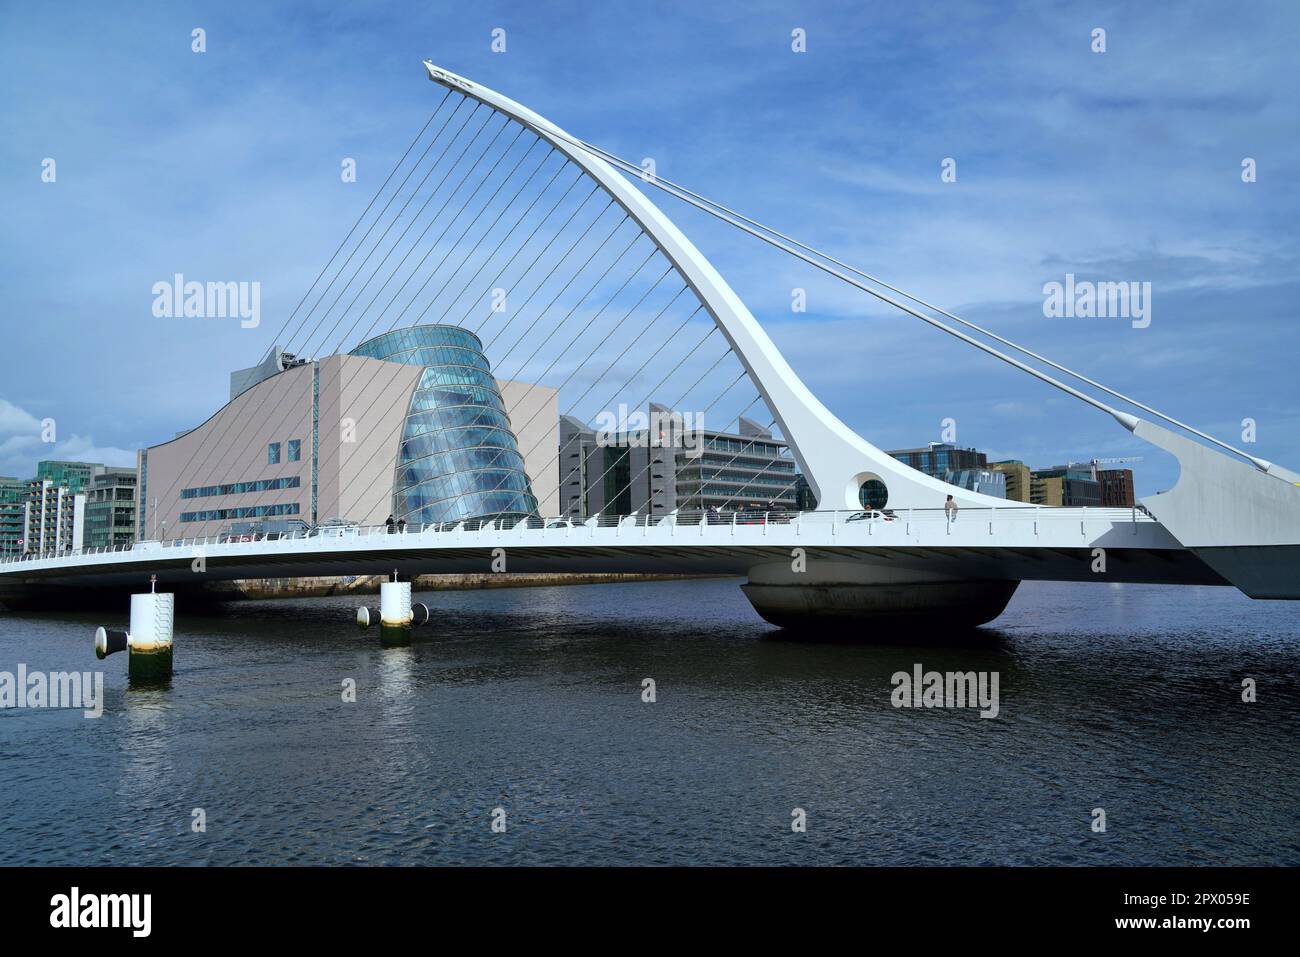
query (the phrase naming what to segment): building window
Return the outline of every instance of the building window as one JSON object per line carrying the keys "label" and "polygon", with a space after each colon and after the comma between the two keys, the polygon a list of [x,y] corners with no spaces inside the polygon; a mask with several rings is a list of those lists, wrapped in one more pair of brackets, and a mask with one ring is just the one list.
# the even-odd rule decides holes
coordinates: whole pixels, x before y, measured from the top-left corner
{"label": "building window", "polygon": [[186,512],[181,513],[180,522],[184,523],[227,520],[233,519],[256,518],[289,515],[299,515],[299,503],[283,503],[271,505],[253,506]]}
{"label": "building window", "polygon": [[278,442],[268,443],[267,452],[267,460],[268,464],[279,464],[281,459],[281,444]]}
{"label": "building window", "polygon": [[301,456],[301,440],[294,439],[288,441],[287,456],[287,460],[291,462],[299,461]]}
{"label": "building window", "polygon": [[182,489],[180,497],[184,499],[276,490],[300,487],[300,476],[289,476],[272,479],[265,479]]}

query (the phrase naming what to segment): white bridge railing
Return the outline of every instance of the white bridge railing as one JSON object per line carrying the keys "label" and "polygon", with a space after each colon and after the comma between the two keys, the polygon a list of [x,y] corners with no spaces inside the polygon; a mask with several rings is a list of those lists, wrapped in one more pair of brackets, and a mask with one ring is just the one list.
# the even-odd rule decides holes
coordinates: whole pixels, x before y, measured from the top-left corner
{"label": "white bridge railing", "polygon": [[789,529],[797,536],[804,530],[858,531],[869,536],[899,529],[908,537],[914,527],[932,530],[987,525],[989,535],[995,534],[995,527],[1022,528],[1032,522],[1036,533],[1039,523],[1058,527],[1063,523],[1077,523],[1082,534],[1087,523],[1133,524],[1157,524],[1142,507],[1010,507],[1002,508],[963,508],[951,515],[941,508],[928,509],[812,511],[761,510],[709,511],[681,510],[662,515],[599,515],[583,520],[536,517],[468,520],[420,525],[328,526],[282,533],[244,534],[221,533],[216,535],[144,541],[133,544],[27,554],[0,559],[0,570],[27,562],[133,552],[145,557],[157,557],[160,550],[253,542],[283,546],[289,552],[309,543],[326,546],[330,543],[394,535],[436,541],[444,535],[490,541],[511,532],[534,530],[616,529],[615,536],[620,538],[622,530],[640,529],[647,535],[651,528],[698,529],[701,536],[725,536],[728,530],[761,528],[764,538],[772,528]]}

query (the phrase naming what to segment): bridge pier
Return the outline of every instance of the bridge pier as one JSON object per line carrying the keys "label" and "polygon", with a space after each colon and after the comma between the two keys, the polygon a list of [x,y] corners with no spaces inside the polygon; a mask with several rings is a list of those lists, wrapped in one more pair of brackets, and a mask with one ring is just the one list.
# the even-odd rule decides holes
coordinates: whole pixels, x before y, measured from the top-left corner
{"label": "bridge pier", "polygon": [[788,561],[765,563],[750,568],[748,583],[741,588],[757,612],[768,622],[785,628],[804,631],[822,630],[859,632],[865,642],[877,637],[908,636],[910,629],[938,627],[958,631],[986,623],[1000,616],[1020,583],[1016,580],[956,578],[931,572],[851,562],[809,560],[805,571],[795,572]]}

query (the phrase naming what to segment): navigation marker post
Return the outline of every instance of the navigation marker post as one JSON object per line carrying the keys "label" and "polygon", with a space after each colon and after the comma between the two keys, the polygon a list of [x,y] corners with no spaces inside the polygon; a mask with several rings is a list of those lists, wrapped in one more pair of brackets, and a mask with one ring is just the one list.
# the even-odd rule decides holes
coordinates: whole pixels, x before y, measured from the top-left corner
{"label": "navigation marker post", "polygon": [[122,650],[128,652],[128,677],[140,681],[165,681],[171,678],[173,671],[173,636],[175,597],[173,593],[156,593],[156,575],[151,577],[151,592],[131,596],[129,630],[97,628],[94,641],[96,657],[101,660]]}
{"label": "navigation marker post", "polygon": [[357,624],[364,630],[378,618],[381,647],[397,647],[410,645],[412,628],[426,624],[430,617],[430,610],[422,603],[411,603],[411,582],[398,582],[395,570],[391,580],[380,583],[380,607],[378,611],[363,606],[357,610]]}

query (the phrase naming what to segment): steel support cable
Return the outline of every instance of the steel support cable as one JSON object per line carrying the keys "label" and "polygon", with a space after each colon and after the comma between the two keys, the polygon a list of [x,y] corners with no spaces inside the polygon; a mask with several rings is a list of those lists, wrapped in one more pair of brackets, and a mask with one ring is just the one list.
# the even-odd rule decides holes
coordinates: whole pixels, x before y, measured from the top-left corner
{"label": "steel support cable", "polygon": [[[459,264],[454,268],[431,298],[430,302],[436,302],[452,281],[471,260],[483,243],[496,227],[518,198],[528,187],[550,157],[555,152],[555,148],[551,147],[542,160],[512,197],[502,208],[489,226],[462,258]],[[558,176],[566,164],[561,164],[552,175],[550,180],[545,184],[542,191],[506,231],[497,245],[489,254],[471,279],[477,276],[484,266],[496,253],[509,236],[509,232],[539,199],[545,191]],[[409,306],[420,298],[424,290],[436,275],[449,256],[445,255],[438,265],[429,275],[421,286],[413,295],[395,321],[399,320]],[[402,287],[397,291],[381,313],[381,318],[391,307],[406,285],[405,281]],[[471,223],[457,240],[452,241],[453,248],[466,235],[473,224]],[[418,265],[410,278],[413,278],[423,264],[423,260]],[[539,137],[535,142],[542,142]],[[489,207],[492,200],[489,198]]]}
{"label": "steel support cable", "polygon": [[[388,250],[363,282],[349,305],[339,315],[330,331],[321,341],[321,347],[325,344],[356,300],[377,274],[430,204],[446,181],[445,177],[443,182],[434,188]],[[463,174],[430,220],[430,226],[434,223],[468,181],[478,164],[509,125],[509,121],[499,127],[483,149],[466,168]],[[355,271],[324,315],[326,319],[346,291],[382,244],[387,235],[400,219],[405,206]],[[492,118],[490,114],[449,168],[448,176],[457,168],[470,149],[487,128]],[[414,193],[408,203],[414,199]]]}
{"label": "steel support cable", "polygon": [[[704,307],[702,304],[697,304],[696,308],[692,311],[674,331],[670,336],[662,340],[659,345],[634,373],[628,379],[628,384],[635,380],[640,374],[659,354],[685,327]],[[614,393],[606,400],[605,405],[607,407],[611,406],[613,402],[619,395],[623,387],[621,385],[616,388]],[[586,396],[586,395],[594,385],[588,389],[578,400],[571,404],[568,410],[562,414],[566,415],[571,414],[576,408],[579,401]],[[523,455],[525,459],[538,447],[544,439],[544,436],[532,445]],[[558,447],[555,457],[547,463],[548,467],[553,462],[557,462],[561,451]],[[569,475],[564,477],[560,482],[561,486],[574,473],[570,471]],[[634,339],[632,344],[624,350],[624,354],[630,350],[631,346],[636,340]],[[653,325],[654,319],[648,326],[643,331],[643,333]],[[606,373],[610,370],[606,368]],[[672,301],[675,302],[677,297]],[[690,287],[682,287],[685,289]],[[645,401],[649,401],[648,397]],[[703,340],[700,341],[702,345]],[[708,335],[706,334],[706,340]],[[623,357],[620,355],[620,359]],[[603,374],[600,378],[603,378]]]}
{"label": "steel support cable", "polygon": [[[533,263],[525,271],[525,276],[532,267],[560,237],[563,233],[563,231],[573,220],[581,209],[585,207],[588,201],[592,197],[599,187],[595,187],[587,196],[583,198],[565,222],[560,228],[559,232],[544,244],[542,249],[535,258]],[[559,262],[563,262],[572,250],[600,219],[613,203],[611,198],[578,238],[561,256]],[[390,442],[399,435],[405,423],[405,417],[404,417],[389,434],[386,439],[386,442]],[[394,453],[392,469],[396,469],[400,453],[400,449]],[[355,482],[354,478],[343,490],[340,495],[341,498],[350,490]],[[559,206],[558,202],[547,215],[547,218]],[[340,444],[337,449],[338,454],[342,455],[342,447]],[[564,196],[567,196],[573,185],[572,183],[569,189],[566,189]],[[378,366],[372,376],[377,374]],[[520,251],[525,247],[521,246]],[[517,257],[519,251],[515,254]],[[563,197],[560,198],[562,203]]]}
{"label": "steel support cable", "polygon": [[[496,169],[525,129],[521,127],[519,132],[489,169],[487,173],[457,210],[451,217],[412,271],[403,282],[387,305],[372,322],[359,341],[364,341],[383,317],[392,303],[411,280],[419,271],[438,245],[484,187]],[[441,210],[429,222],[404,255],[389,277],[376,291],[372,298],[363,309],[345,335],[340,338],[334,349],[335,354],[350,339],[358,323],[369,311],[387,286],[402,268],[408,259],[420,245],[437,220],[437,216],[441,214]],[[435,268],[434,273],[444,264],[456,245],[490,207],[493,201],[516,171],[536,143],[541,141],[535,139],[488,198],[481,209],[472,217],[459,237],[451,241],[449,248]],[[510,202],[528,185],[526,181]],[[353,308],[350,303],[347,310]],[[509,206],[509,202],[502,211]]]}
{"label": "steel support cable", "polygon": [[[704,338],[689,352],[685,358],[689,358],[689,356],[694,354],[698,349],[717,329],[716,325],[711,324],[709,329]],[[557,447],[554,455],[544,464],[543,469],[546,469],[558,463],[559,456],[561,452],[560,448]],[[543,437],[536,442],[525,452],[521,452],[521,458],[526,461],[526,457],[533,452],[545,437]],[[656,389],[660,388],[680,367],[679,365],[669,372],[668,376],[663,379],[655,388]],[[487,491],[487,495],[501,490],[503,486],[503,482],[499,482],[498,485],[491,489]],[[557,486],[557,490],[563,487],[564,482],[568,480],[568,476],[567,476],[559,482]],[[700,306],[689,316],[687,321],[697,313],[702,306]],[[654,390],[651,390],[651,395],[653,395]],[[463,495],[455,497],[459,498],[464,496]],[[466,494],[476,494],[474,493],[463,493]],[[512,427],[512,432],[516,432],[515,431]],[[531,477],[530,479],[530,487],[531,485]],[[723,357],[725,359],[725,352]],[[528,421],[531,422],[532,418]],[[656,353],[660,350],[656,350]],[[662,349],[662,343],[661,346]],[[517,431],[516,434],[517,437]]]}
{"label": "steel support cable", "polygon": [[[530,383],[529,388],[520,399],[521,403],[554,367],[566,353],[593,324],[653,256],[659,250],[655,248],[637,268],[633,274],[606,302],[569,343],[558,351],[557,355],[540,375],[536,377],[538,381]],[[611,334],[623,325],[658,286],[666,276],[673,272],[671,263],[668,268],[628,311],[615,323]],[[519,378],[527,366],[542,348],[579,306],[575,305],[568,315],[538,347],[534,352],[516,371],[510,378],[520,381],[526,381]],[[605,337],[597,345],[581,362],[574,365],[574,369],[556,389],[557,395],[595,354],[609,337]],[[526,422],[525,427],[530,424],[538,413],[534,411],[534,416]]]}
{"label": "steel support cable", "polygon": [[[654,396],[683,366],[704,344],[718,329],[716,323],[711,323],[710,327],[703,338],[683,356],[682,360],[675,366],[653,387],[649,390],[645,398],[636,406],[647,405],[653,400]],[[574,469],[565,475],[560,482],[561,488],[578,469]],[[600,481],[608,471],[607,469],[596,481]],[[728,352],[723,353],[723,357],[731,351],[728,347]]]}
{"label": "steel support cable", "polygon": [[[424,178],[416,188],[393,220],[385,230],[371,250],[348,281],[339,291],[339,295],[331,305],[322,318],[322,323],[329,313],[341,298],[343,294],[356,276],[363,269],[370,258],[383,242],[388,233],[400,219],[402,214],[410,203],[418,193],[420,189],[436,167],[437,163],[436,161]],[[247,422],[239,432],[235,433],[234,439],[238,441],[248,435],[256,429],[256,425],[260,423],[260,414],[270,394],[271,390],[266,390],[263,394],[257,406],[252,415],[248,417]],[[472,145],[478,138],[491,120],[494,111],[489,110],[488,115],[483,124],[478,129],[449,169],[448,173],[455,169],[456,167]],[[441,212],[463,184],[472,170],[475,164],[471,164],[471,166],[467,169],[465,174],[449,196],[447,200],[435,215],[435,219]],[[372,274],[361,287],[363,290],[377,270],[383,265],[383,263],[400,242],[402,237],[399,236],[398,240],[376,267]],[[432,191],[411,222],[413,224],[429,203],[437,194],[439,186]],[[218,441],[214,442],[203,462],[200,467],[206,466],[208,460],[211,456],[212,450],[220,444],[220,439],[223,438],[228,431],[229,427],[223,429],[222,435],[218,437]],[[506,123],[499,127],[496,135],[491,142],[495,142],[495,140],[510,122],[508,119]],[[249,451],[251,447],[251,443],[242,446],[239,450],[240,456]],[[455,141],[454,135],[452,139],[448,144],[448,149]],[[335,323],[335,328],[337,328],[338,323],[342,318],[341,314],[339,318]],[[410,229],[410,223],[401,235],[404,236],[406,231]],[[168,492],[169,496],[175,488],[175,484]],[[490,142],[483,152],[492,146]],[[462,125],[461,130],[465,127]],[[330,330],[332,335],[333,329]],[[181,480],[178,477],[177,481]],[[444,149],[444,156],[446,151]]]}
{"label": "steel support cable", "polygon": [[[737,415],[737,434],[739,434],[740,420],[756,404],[760,401],[765,401],[760,393]],[[747,449],[743,448],[734,454],[730,460],[721,466],[716,466],[717,469],[724,470],[733,466],[739,458],[746,454]],[[703,493],[703,481],[698,494],[699,503],[702,507]],[[770,435],[772,428],[777,424],[775,419],[765,427]],[[747,447],[750,453],[755,442],[760,440],[754,436]]]}
{"label": "steel support cable", "polygon": [[[549,278],[569,256],[573,250],[600,220],[613,203],[612,197],[592,221],[565,251],[556,262],[548,276],[542,280],[543,285]],[[601,240],[596,249],[588,259],[583,264],[574,275],[566,284],[564,288],[571,284],[582,272],[598,252],[602,249],[605,243],[613,233],[629,218],[625,212],[623,217],[618,221],[610,232]],[[534,265],[557,238],[558,240],[558,233],[543,249],[542,251],[534,261]],[[540,288],[540,284],[529,296],[520,308],[521,310],[528,305],[528,303]],[[394,470],[397,466],[397,460],[400,454],[400,447],[398,451],[394,456]],[[526,270],[525,275],[531,270],[532,265],[530,265],[528,270]],[[586,200],[585,198],[581,205],[585,206]],[[487,349],[486,346],[483,351],[486,356]],[[639,238],[639,234],[632,239]],[[401,424],[399,424],[398,429],[401,429]],[[577,210],[574,211],[576,215]],[[571,215],[570,222],[572,217]]]}
{"label": "steel support cable", "polygon": [[[644,234],[638,230],[626,247],[610,264],[601,275],[578,300],[575,304],[548,335],[544,338],[542,342],[534,352],[533,357],[543,348],[576,311],[587,299],[595,289],[599,287],[612,270],[621,262],[623,257],[626,253],[636,242]],[[607,309],[609,305],[615,299],[640,271],[653,255],[658,252],[658,248],[652,245],[652,251],[641,264],[639,264],[633,273],[610,297],[601,307],[592,320],[589,321],[587,327]],[[550,308],[563,292],[577,277],[585,269],[587,265],[604,244],[603,244],[595,250],[592,255],[578,272],[552,300],[542,311],[533,322],[540,322]],[[501,480],[496,487],[488,490],[477,490],[470,492],[462,493],[453,497],[458,499],[469,495],[486,494],[491,494],[502,490],[505,479]],[[519,402],[522,403],[532,392],[536,387],[536,383],[530,383],[523,396],[520,397]],[[520,366],[518,371],[510,377],[512,379],[519,374],[531,359],[531,356],[524,364]],[[534,412],[533,416],[525,423],[525,427],[533,422],[540,409]],[[554,366],[554,362],[559,360],[557,355],[557,359],[553,361],[551,365],[543,374],[543,376],[550,371],[550,368]],[[517,441],[518,429],[514,428],[512,422],[512,434],[515,434]],[[563,350],[561,350],[560,355],[563,356]],[[513,351],[514,346],[512,346],[510,351]],[[524,335],[528,334],[525,331]],[[668,268],[671,270],[671,266]]]}
{"label": "steel support cable", "polygon": [[[760,393],[736,415],[737,429],[739,429],[739,420],[744,417],[754,405],[761,401],[765,401]],[[715,468],[725,469],[731,467],[742,454],[745,454],[743,449],[735,454],[727,463]],[[775,423],[775,421],[767,427],[770,429]],[[705,453],[701,452],[701,457]],[[728,424],[732,421],[729,419]],[[700,468],[703,469],[703,464]]]}
{"label": "steel support cable", "polygon": [[[456,104],[443,123],[420,157],[408,172],[402,181],[394,192],[378,215],[368,228],[356,247],[350,252],[348,256],[340,266],[335,275],[327,285],[316,302],[303,317],[298,329],[294,332],[293,339],[295,339],[319,304],[342,272],[347,266],[355,254],[364,244],[376,225],[382,220],[385,214],[395,198],[399,195],[403,187],[423,161],[439,138],[442,132],[446,128],[447,124],[457,112],[462,104],[469,99],[463,96],[460,102]],[[173,481],[171,485],[167,490],[163,498],[169,498],[176,490],[178,483],[184,480],[184,476],[188,473],[194,465],[201,447],[197,447],[191,455],[182,469],[177,474],[177,478]],[[211,456],[213,448],[220,444],[220,440],[225,437],[233,423],[227,423],[218,436],[216,441],[207,447],[207,453],[199,466],[200,470],[206,468]],[[266,399],[264,395],[254,414],[260,413]],[[452,139],[449,143],[454,141],[459,132],[458,129],[457,134],[453,134]],[[438,160],[435,160],[434,166],[436,167]],[[474,109],[468,114],[472,116]],[[287,342],[286,347],[292,344]],[[156,495],[154,499],[160,499]],[[443,152],[445,156],[445,148]],[[463,130],[463,123],[461,128]]]}
{"label": "steel support cable", "polygon": [[[490,288],[496,288],[507,271],[522,254],[532,240],[578,184],[586,177],[580,170],[578,175],[568,186],[560,197],[542,217],[489,283]],[[542,249],[519,277],[506,292],[508,297],[536,263],[564,232],[599,189],[599,185],[595,185],[579,202],[551,238],[544,243]],[[471,309],[472,303],[454,324],[465,327]],[[439,318],[440,323],[445,321],[456,301],[452,302]],[[477,335],[493,313],[489,311],[488,316],[473,332]],[[432,306],[431,302],[416,319],[417,325]],[[612,204],[607,202],[601,213]]]}
{"label": "steel support cable", "polygon": [[[705,335],[693,348],[689,350],[667,375],[658,382],[636,406],[647,404],[653,399],[654,395],[708,339],[717,329],[716,324],[711,323]],[[628,380],[629,385],[683,329],[705,307],[701,304],[688,316],[669,338],[664,339],[657,348]],[[578,469],[573,469],[560,480],[561,488]],[[606,404],[611,406],[614,399],[619,395],[617,390]],[[557,460],[559,455],[557,448]]]}
{"label": "steel support cable", "polygon": [[1089,385],[1251,462],[1255,466],[1267,472],[1268,463],[1181,421],[991,331],[979,326],[818,250],[660,177],[644,178],[641,168],[589,144],[566,136],[556,136],[612,163],[625,172],[637,175],[658,188],[782,250],[955,337],[1115,417],[1117,410],[1055,379],[949,327],[853,280],[839,271],[802,254],[801,250],[898,294],[909,300],[934,311],[1073,378]]}
{"label": "steel support cable", "polygon": [[[510,378],[515,379],[522,375],[523,371],[539,352],[601,285],[643,235],[638,232],[595,281],[587,289],[547,335],[529,357],[520,364]],[[619,294],[621,294],[659,250],[651,242],[651,251],[606,301],[601,306],[579,333],[585,332],[595,320],[599,318]],[[533,320],[533,328],[538,328],[548,312],[563,293],[563,288]],[[526,330],[504,354],[498,362],[498,368],[504,369],[506,361],[531,330]],[[553,361],[547,372],[554,366]]]}
{"label": "steel support cable", "polygon": [[449,88],[435,107],[429,118],[374,194],[365,208],[355,221],[345,237],[288,317],[273,341],[273,346],[276,341],[281,339],[300,309],[354,233],[371,209],[388,184],[432,123],[441,108],[452,92]]}
{"label": "steel support cable", "polygon": [[[301,332],[306,320],[314,313],[355,256],[364,246],[377,225],[381,222],[412,176],[438,142],[447,127],[460,111],[461,106],[470,101],[463,96],[448,115],[431,141],[395,190],[356,245],[349,253],[327,285],[310,308],[298,330],[294,334],[294,340]],[[465,115],[464,119],[451,135],[423,178],[395,216],[394,223],[414,197],[428,177],[438,166],[478,108],[477,103]],[[307,343],[314,335],[314,331],[308,335]],[[391,229],[391,222],[384,233]]]}
{"label": "steel support cable", "polygon": [[[488,347],[510,327],[542,287],[567,259],[615,203],[611,197],[596,215],[559,256],[550,270],[533,288],[528,294],[519,308],[515,310],[502,328],[484,349],[485,355]],[[528,264],[524,270],[505,292],[505,300],[509,300],[560,237],[565,229],[571,224],[595,192],[597,192],[598,187],[592,190],[571,213],[554,237],[548,240]],[[625,214],[597,245],[597,252],[627,218]],[[489,308],[489,312],[482,322],[472,331],[477,337],[497,310]],[[463,325],[468,316],[468,311],[458,324]],[[516,258],[523,251],[522,246],[511,259]],[[585,262],[579,271],[586,266]]]}
{"label": "steel support cable", "polygon": [[[640,271],[658,249],[656,246],[649,257],[638,266],[636,271],[614,294],[601,308],[601,309],[574,338],[570,341],[568,345],[560,349],[556,357],[538,378],[539,381],[548,374],[561,357],[563,357],[567,350],[573,346],[581,336],[594,322],[599,316],[609,305],[626,286]],[[620,328],[632,315],[635,311],[655,289],[663,279],[666,276],[674,270],[671,264],[659,278],[652,287],[643,294],[640,300],[632,306],[614,326],[614,331]],[[602,340],[583,360],[575,365],[573,370],[565,380],[556,387],[556,391],[557,395],[572,379],[595,354],[598,351],[605,340]],[[528,420],[524,422],[522,427],[515,427],[512,421],[512,429],[515,433],[517,438],[519,433],[528,427],[536,418],[541,413],[543,406],[539,406]],[[528,397],[537,386],[539,382],[531,382],[516,404],[521,405]],[[522,373],[523,368],[525,368],[528,362],[531,362],[532,357],[530,357],[511,378],[514,379]],[[548,336],[533,354],[534,357],[543,345],[549,342],[550,336]],[[536,447],[535,442],[533,447],[529,449],[530,454]],[[560,327],[558,325],[551,335],[558,331]],[[567,320],[562,320],[560,325],[564,325],[562,323]],[[557,448],[557,458],[559,453]],[[576,311],[577,306],[573,307]],[[518,380],[522,382],[527,380]],[[499,490],[495,488],[493,491]],[[571,316],[573,310],[570,313]],[[542,441],[540,438],[538,441]]]}
{"label": "steel support cable", "polygon": [[[729,505],[750,485],[770,468],[770,463],[756,476],[748,483],[740,488],[737,493],[728,498],[721,507],[725,508]],[[774,498],[770,498],[768,502],[774,502],[776,498],[796,488],[798,484],[799,475],[797,472],[795,479],[781,488],[776,494]]]}
{"label": "steel support cable", "polygon": [[[515,165],[515,166],[505,178],[497,188],[484,207],[484,210],[479,212],[474,218],[466,229],[466,232],[472,225],[482,214],[486,209],[490,207],[491,202],[509,180],[513,174],[518,168],[531,150],[533,145],[540,141],[539,139],[535,140],[533,144],[530,144],[529,148]],[[346,379],[340,384],[340,390],[344,390],[353,385],[361,373],[358,371],[353,371],[346,374]],[[513,203],[518,196],[527,186],[528,182],[531,182],[533,177],[531,174],[525,182],[506,205],[502,209],[497,218],[499,219]],[[364,392],[373,382],[380,372],[377,366],[371,370],[366,382],[362,386],[361,392]],[[344,342],[351,337],[352,332],[355,330],[355,322],[353,326],[348,332],[339,342],[335,349],[334,354],[338,354],[341,349]],[[369,337],[370,332],[372,332],[377,324],[382,319],[383,313],[381,313],[372,323],[363,337],[363,339]],[[453,223],[468,204],[469,200],[462,205],[461,209],[452,220]],[[503,153],[501,158],[498,158],[497,162],[493,167],[495,170],[495,166],[499,164],[502,158],[508,154],[509,148],[507,146],[507,151]],[[480,184],[478,188],[481,189],[483,184],[487,182],[487,180],[491,175],[491,169],[488,174]],[[298,424],[299,428],[305,424],[306,414],[305,412]],[[373,402],[372,405],[365,410],[368,413],[373,406]],[[533,172],[533,176],[541,166],[540,163],[539,166]],[[430,226],[436,220],[436,216],[435,219],[431,221]],[[416,243],[417,247],[420,241],[418,238]],[[521,134],[524,128],[520,126]],[[373,305],[374,300],[373,298],[370,305]],[[545,162],[545,156],[542,161]],[[425,231],[427,233],[428,229],[427,227]],[[412,249],[417,248],[414,245]],[[379,297],[377,293],[375,298]],[[448,228],[450,228],[450,224],[449,222]],[[318,461],[318,469],[320,464]],[[370,308],[367,305],[367,310]],[[553,153],[553,146],[551,150]],[[478,189],[474,191],[477,193]],[[446,231],[444,228],[444,235]],[[435,242],[435,249],[436,247],[436,240]],[[512,147],[514,141],[512,141]],[[398,268],[400,269],[400,263]],[[364,310],[362,314],[364,316]],[[257,504],[261,504],[259,501]],[[421,240],[423,237],[422,233]],[[547,155],[549,156],[549,151]]]}
{"label": "steel support cable", "polygon": [[[670,404],[669,408],[675,411],[685,400],[704,379],[708,377],[719,364],[733,353],[729,344],[728,347],[708,369],[686,390],[681,395],[676,402]],[[601,483],[617,463],[613,463],[594,481]],[[723,394],[733,388],[736,382],[740,381],[739,378],[724,390]],[[623,491],[630,487],[631,483],[630,483],[622,489],[619,490],[618,494],[621,495]],[[637,478],[647,470],[643,468]]]}
{"label": "steel support cable", "polygon": [[[749,371],[742,369],[741,374],[734,380],[699,413],[699,417],[702,421],[704,415],[733,389],[740,382],[747,377]],[[630,478],[626,485],[619,489],[614,496],[616,499],[626,491],[631,489],[634,483],[649,471],[656,464],[652,456],[648,456],[647,465],[638,473]],[[653,487],[650,487],[651,494],[653,494]],[[703,450],[701,450],[701,455],[703,454]],[[726,358],[725,354],[722,358]],[[663,445],[658,448],[663,448]],[[647,502],[648,506],[651,503]],[[674,407],[673,411],[676,411]]]}
{"label": "steel support cable", "polygon": [[[504,232],[501,239],[470,277],[461,285],[460,290],[449,301],[448,305],[441,314],[437,322],[442,323],[446,316],[460,299],[471,287],[483,271],[495,258],[512,235],[514,231],[542,198],[562,172],[571,165],[567,158],[562,158],[562,162],[542,189],[533,200]],[[570,185],[556,202],[551,211],[560,204],[572,189],[574,185],[584,177],[579,169],[579,175]],[[421,313],[417,320],[425,315],[432,307],[443,290],[441,288]],[[408,307],[419,297],[417,293],[399,315],[399,320]],[[534,229],[534,234],[549,216],[549,211]],[[489,287],[494,288],[495,279]]]}
{"label": "steel support cable", "polygon": [[[580,396],[570,404],[569,408],[562,415],[569,415],[575,410],[577,406],[595,387],[627,354],[636,343],[651,330],[655,324],[677,301],[690,287],[684,284],[657,314],[641,327],[640,331],[619,354],[600,374],[596,376]],[[575,366],[575,371],[569,378],[579,370]]]}
{"label": "steel support cable", "polygon": [[[739,497],[749,486],[753,484],[772,467],[776,460],[774,460],[765,466],[745,484],[741,486],[738,490],[725,501],[723,506],[724,508]],[[797,484],[797,478],[796,481],[785,487],[780,494]],[[775,419],[767,427],[769,430],[777,424]],[[730,463],[727,465],[720,468],[725,468],[729,467]],[[742,453],[737,453],[737,458]],[[735,458],[731,461],[734,462]]]}
{"label": "steel support cable", "polygon": [[[602,218],[607,209],[614,205],[614,200],[611,199],[598,214],[582,232],[568,247],[551,268],[549,273],[542,277],[542,281],[537,283],[533,290],[519,307],[513,311],[513,315],[499,331],[484,348],[484,354],[497,343],[497,339],[501,337],[519,317],[524,315],[524,309],[528,308],[528,304],[533,301],[533,296],[538,294],[555,273],[569,256],[577,246],[586,236]],[[606,243],[610,242],[610,238],[628,221],[629,216],[625,213],[614,225],[614,229],[609,230],[604,236],[591,253],[582,263],[563,286],[560,286],[560,290],[546,305],[531,322],[537,322],[546,313],[546,309],[548,309],[555,304],[555,299],[564,294],[564,291],[576,281],[578,276],[581,276],[583,270],[589,267],[591,260],[595,259]],[[631,240],[635,243],[641,234],[637,233]],[[528,329],[525,329],[521,335],[528,335]],[[538,260],[533,260],[533,265],[536,265]],[[528,268],[532,270],[532,265]],[[498,362],[498,371],[500,365]],[[623,252],[627,251],[626,247]],[[519,280],[523,280],[522,276]]]}
{"label": "steel support cable", "polygon": [[[384,438],[383,447],[386,447],[394,441],[398,439],[398,448],[394,453],[391,464],[386,471],[395,478],[400,456],[400,442],[399,437],[405,424],[405,416]],[[700,348],[717,329],[716,324],[711,324],[706,334],[686,356],[687,358]],[[354,476],[340,492],[340,500],[344,500],[351,491],[358,477]],[[675,368],[651,390],[651,395],[678,370]],[[548,466],[558,460],[559,452],[557,447],[556,454],[547,464]],[[375,483],[373,482],[364,490],[368,492],[373,488]],[[489,491],[499,491],[501,487],[499,482],[497,487]],[[698,312],[702,305],[692,313],[692,317]],[[560,482],[562,488],[563,481],[567,481],[567,477]],[[535,442],[533,449],[537,448]]]}

